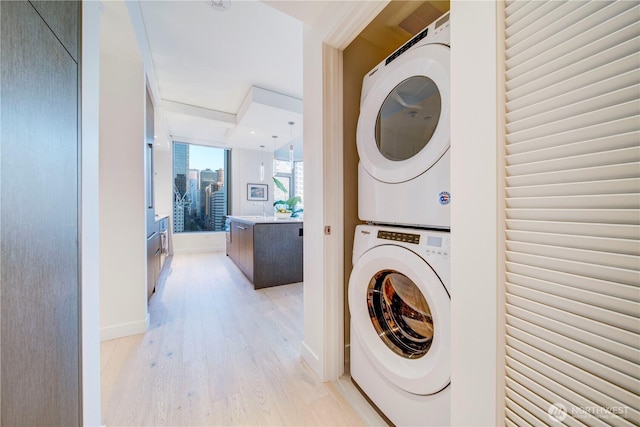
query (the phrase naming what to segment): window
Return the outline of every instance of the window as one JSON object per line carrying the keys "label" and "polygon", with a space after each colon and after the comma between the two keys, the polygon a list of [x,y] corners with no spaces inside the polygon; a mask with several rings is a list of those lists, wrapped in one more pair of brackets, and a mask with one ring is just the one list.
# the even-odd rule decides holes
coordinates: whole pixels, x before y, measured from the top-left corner
{"label": "window", "polygon": [[276,160],[274,162],[275,173],[274,180],[275,185],[274,188],[274,201],[285,200],[285,201],[294,196],[291,191],[291,179],[292,171],[288,161]]}
{"label": "window", "polygon": [[303,161],[295,161],[292,169],[288,161],[279,160],[275,160],[274,193],[274,201],[283,200],[287,200],[293,197],[298,196],[301,200],[297,205],[297,209],[303,209],[304,198],[303,195]]}
{"label": "window", "polygon": [[301,201],[298,205],[298,209],[303,209],[304,205],[304,167],[303,169],[304,161],[295,161],[294,164],[293,178],[294,180],[294,194],[300,197]]}
{"label": "window", "polygon": [[274,189],[274,201],[284,200],[285,201],[290,198],[291,190],[290,191],[291,185],[290,186],[291,177],[289,176],[278,175],[274,177],[275,186]]}
{"label": "window", "polygon": [[189,232],[224,231],[225,220],[228,210],[228,202],[227,191],[229,187],[228,174],[229,155],[228,150],[220,148],[196,145],[179,142],[173,142],[173,152],[174,228],[174,233]]}

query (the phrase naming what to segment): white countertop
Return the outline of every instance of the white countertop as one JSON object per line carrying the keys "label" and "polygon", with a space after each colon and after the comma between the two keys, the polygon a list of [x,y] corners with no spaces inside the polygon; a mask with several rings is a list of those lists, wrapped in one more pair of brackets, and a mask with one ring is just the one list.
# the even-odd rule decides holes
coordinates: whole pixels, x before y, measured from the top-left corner
{"label": "white countertop", "polygon": [[232,220],[249,224],[270,223],[302,223],[304,219],[290,217],[286,218],[278,218],[274,216],[268,216],[254,215],[252,216],[228,216],[228,218]]}

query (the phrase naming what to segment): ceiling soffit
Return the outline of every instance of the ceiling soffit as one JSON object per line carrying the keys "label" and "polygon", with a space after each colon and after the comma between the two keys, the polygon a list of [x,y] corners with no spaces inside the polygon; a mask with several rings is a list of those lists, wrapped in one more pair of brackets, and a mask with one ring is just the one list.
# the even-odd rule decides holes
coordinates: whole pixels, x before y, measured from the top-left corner
{"label": "ceiling soffit", "polygon": [[[126,3],[147,72],[148,86],[161,119],[166,122],[169,139],[180,138],[186,142],[197,142],[210,145],[259,149],[259,145],[275,148],[293,142],[302,143],[302,26],[306,25],[327,44],[340,49],[346,46],[387,4],[388,0],[362,2],[356,1],[332,1],[312,2],[262,1],[239,1],[232,4],[230,10],[220,13],[208,6],[206,1],[184,2],[147,2],[127,1]],[[232,61],[223,59],[208,65],[214,70],[222,67],[228,78],[236,77],[245,82],[235,86],[235,95],[208,93],[207,82],[197,83],[203,74],[211,82],[221,76],[205,72],[200,61],[204,51],[209,59],[215,58],[216,45],[226,45],[224,52],[234,59],[254,44],[275,31],[263,30],[262,22],[297,28],[286,37],[296,40],[300,46],[293,48],[275,43],[278,52],[260,60],[250,57],[237,65],[241,71],[235,72],[230,67]],[[251,23],[254,28],[232,32],[234,25],[223,20],[233,20],[234,11],[254,14]],[[286,64],[285,69],[292,69],[297,77],[282,77],[287,72],[269,70],[268,64],[290,61],[294,55],[296,65]],[[206,31],[225,25],[227,32],[215,37]],[[283,84],[269,84],[274,78],[280,82],[293,80],[295,85],[288,87]],[[264,139],[278,134],[277,144],[264,143]],[[219,25],[203,22],[203,17],[220,20]],[[246,76],[246,70],[258,72],[258,77]],[[257,8],[259,17],[249,10],[250,6]],[[269,99],[258,99],[266,93],[272,93]],[[245,45],[235,46],[238,40],[245,40]],[[238,98],[238,87],[244,87],[242,95]],[[275,101],[290,98],[289,104]],[[288,23],[292,21],[298,22],[297,26]],[[191,73],[183,70],[192,67]],[[294,126],[287,125],[291,121],[295,122]],[[244,15],[240,22],[247,21]]]}

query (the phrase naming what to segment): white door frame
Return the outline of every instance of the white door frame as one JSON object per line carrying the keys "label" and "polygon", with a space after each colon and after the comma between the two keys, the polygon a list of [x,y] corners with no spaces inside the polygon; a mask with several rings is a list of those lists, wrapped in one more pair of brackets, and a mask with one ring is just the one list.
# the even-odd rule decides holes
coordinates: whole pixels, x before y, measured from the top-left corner
{"label": "white door frame", "polygon": [[373,18],[389,3],[389,0],[360,2],[345,1],[320,18],[312,27],[305,27],[303,46],[304,113],[305,213],[304,270],[304,340],[302,344],[303,358],[323,381],[337,380],[344,370],[344,289],[343,262],[344,256],[342,138],[343,127],[342,52]]}

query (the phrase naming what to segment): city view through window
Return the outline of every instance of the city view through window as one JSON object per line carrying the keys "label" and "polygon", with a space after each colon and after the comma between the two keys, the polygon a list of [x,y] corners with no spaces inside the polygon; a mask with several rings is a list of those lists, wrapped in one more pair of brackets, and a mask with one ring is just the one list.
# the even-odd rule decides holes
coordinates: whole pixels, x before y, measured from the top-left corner
{"label": "city view through window", "polygon": [[174,192],[173,208],[174,212],[174,233],[187,232],[223,231],[225,226],[225,218],[227,214],[227,186],[225,171],[228,160],[228,153],[226,149],[174,142],[173,146]]}

